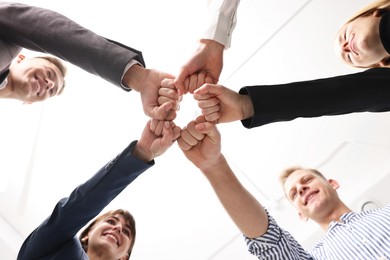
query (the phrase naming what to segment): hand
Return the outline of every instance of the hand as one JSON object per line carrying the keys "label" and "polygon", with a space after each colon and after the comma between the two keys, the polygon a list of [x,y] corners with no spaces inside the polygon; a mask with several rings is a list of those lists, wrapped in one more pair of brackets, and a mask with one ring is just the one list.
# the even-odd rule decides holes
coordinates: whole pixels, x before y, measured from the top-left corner
{"label": "hand", "polygon": [[150,162],[150,161],[164,153],[173,143],[180,135],[180,128],[176,126],[173,122],[167,121],[163,121],[152,119],[148,121],[148,122],[132,154],[141,160],[146,162]]}
{"label": "hand", "polygon": [[206,120],[210,122],[219,123],[225,123],[234,121],[241,120],[252,117],[254,113],[252,102],[249,95],[242,95],[232,90],[221,85],[208,84],[204,84],[194,92],[194,99],[198,100],[198,105],[201,109],[202,116],[203,114]]}
{"label": "hand", "polygon": [[203,116],[199,116],[196,120],[190,122],[185,129],[182,130],[180,138],[178,140],[178,144],[187,158],[197,167],[200,169],[206,169],[216,164],[221,157],[221,139],[220,134],[218,130],[214,124],[205,121],[205,119]]}
{"label": "hand", "polygon": [[172,104],[172,108],[170,113],[174,113],[175,117],[174,118],[176,117],[176,111],[179,111],[180,107],[180,103],[182,99],[182,97],[178,92],[174,84],[174,80],[169,78],[165,78],[161,83],[161,85],[158,94],[159,94],[158,101],[158,105],[162,105],[169,102]]}
{"label": "hand", "polygon": [[172,108],[173,106],[171,102],[166,102],[159,105],[158,101],[160,85],[163,79],[168,78],[174,78],[173,75],[155,70],[146,69],[141,66],[133,65],[125,74],[123,79],[123,83],[130,87],[135,91],[140,92],[141,98],[142,103],[145,114],[154,119],[165,120],[171,121],[176,117],[176,113],[172,112]]}
{"label": "hand", "polygon": [[180,95],[185,94],[189,92],[192,93],[199,87],[205,83],[218,83],[220,75],[222,70],[223,64],[223,59],[224,45],[221,44],[213,40],[204,40],[204,39],[200,41],[200,46],[194,54],[189,60],[189,61],[180,68],[179,73],[174,82],[175,85],[179,91]]}

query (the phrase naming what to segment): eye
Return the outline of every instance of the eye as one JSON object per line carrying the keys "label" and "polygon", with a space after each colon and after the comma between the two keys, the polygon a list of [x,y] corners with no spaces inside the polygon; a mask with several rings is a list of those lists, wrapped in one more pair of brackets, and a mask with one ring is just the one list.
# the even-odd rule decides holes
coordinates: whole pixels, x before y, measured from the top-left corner
{"label": "eye", "polygon": [[123,231],[124,234],[128,237],[130,237],[131,232],[130,231],[130,230],[125,228]]}
{"label": "eye", "polygon": [[295,199],[297,192],[295,191],[290,194],[290,199],[293,200]]}
{"label": "eye", "polygon": [[107,219],[107,221],[106,222],[112,225],[115,225],[117,223],[112,219]]}

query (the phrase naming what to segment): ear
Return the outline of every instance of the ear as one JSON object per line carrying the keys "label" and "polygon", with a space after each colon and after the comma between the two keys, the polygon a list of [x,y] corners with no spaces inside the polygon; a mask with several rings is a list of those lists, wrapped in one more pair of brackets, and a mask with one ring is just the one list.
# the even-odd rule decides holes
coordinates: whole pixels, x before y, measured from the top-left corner
{"label": "ear", "polygon": [[378,67],[388,67],[390,64],[390,56],[388,56],[384,58],[378,63]]}
{"label": "ear", "polygon": [[298,213],[301,220],[305,222],[309,221],[308,220],[308,217],[303,214],[303,213],[300,212]]}
{"label": "ear", "polygon": [[380,11],[378,9],[376,10],[371,14],[375,17],[381,17],[382,16]]}
{"label": "ear", "polygon": [[22,62],[25,58],[26,57],[22,54],[19,54],[17,58],[17,63],[18,63]]}
{"label": "ear", "polygon": [[340,187],[339,183],[335,180],[333,179],[329,179],[328,182],[333,188],[335,190],[336,190]]}

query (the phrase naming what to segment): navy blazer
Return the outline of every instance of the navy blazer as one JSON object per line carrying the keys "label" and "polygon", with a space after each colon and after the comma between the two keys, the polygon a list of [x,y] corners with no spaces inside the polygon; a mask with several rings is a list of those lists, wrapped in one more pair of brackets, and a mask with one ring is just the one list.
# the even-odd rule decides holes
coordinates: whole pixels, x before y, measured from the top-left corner
{"label": "navy blazer", "polygon": [[24,242],[19,252],[17,260],[33,260],[37,259],[42,260],[50,259],[55,260],[84,259],[88,259],[77,237],[77,233],[96,216],[124,189],[143,172],[154,165],[154,161],[147,163],[143,162],[131,155],[132,151],[136,144],[135,140],[118,156],[107,164],[88,181],[74,189],[70,196],[60,200],[55,207],[51,215],[38,227],[32,232]]}
{"label": "navy blazer", "polygon": [[47,9],[16,3],[4,2],[0,2],[0,48],[0,73],[8,70],[10,64],[23,48],[27,49],[51,54],[71,63],[86,71],[99,76],[117,86],[122,87],[121,81],[124,70],[129,61],[135,59],[145,67],[144,59],[141,52],[117,42],[107,39],[85,28],[66,17],[56,12]]}

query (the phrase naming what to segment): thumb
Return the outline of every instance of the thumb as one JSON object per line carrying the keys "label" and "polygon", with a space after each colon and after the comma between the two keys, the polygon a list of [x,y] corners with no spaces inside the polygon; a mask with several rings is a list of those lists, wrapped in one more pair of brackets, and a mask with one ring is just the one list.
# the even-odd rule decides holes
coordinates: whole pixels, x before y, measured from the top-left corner
{"label": "thumb", "polygon": [[220,134],[215,124],[210,122],[200,122],[195,125],[196,130],[203,134],[207,135],[212,142],[214,143],[218,143],[220,138]]}
{"label": "thumb", "polygon": [[219,87],[219,85],[212,84],[206,83],[194,91],[194,94],[199,95],[203,95],[207,94],[212,95],[218,95],[222,93],[223,88]]}

